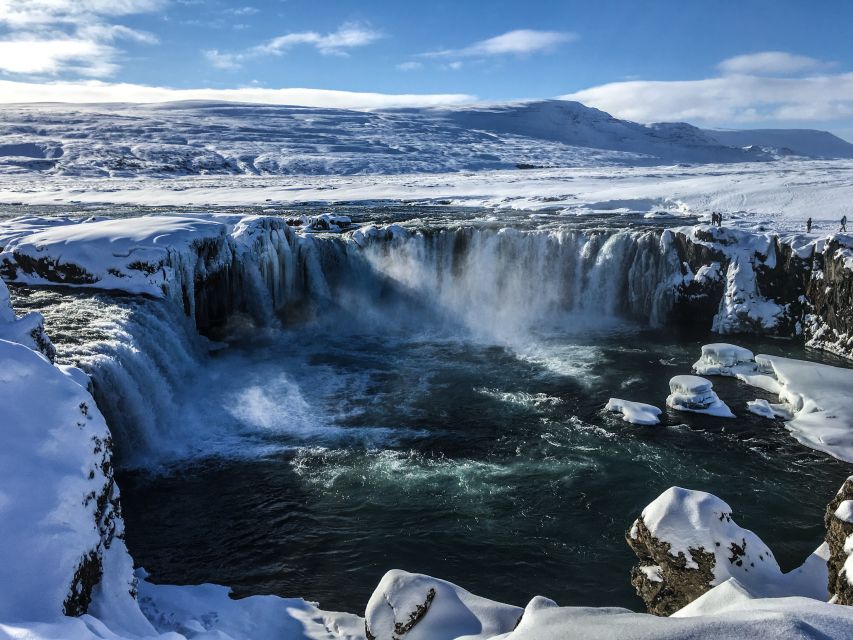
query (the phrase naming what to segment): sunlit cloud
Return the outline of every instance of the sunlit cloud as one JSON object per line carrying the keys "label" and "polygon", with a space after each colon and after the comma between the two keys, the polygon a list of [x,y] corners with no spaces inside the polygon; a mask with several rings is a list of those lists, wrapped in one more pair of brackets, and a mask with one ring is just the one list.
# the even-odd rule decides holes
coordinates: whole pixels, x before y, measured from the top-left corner
{"label": "sunlit cloud", "polygon": [[241,68],[246,62],[271,56],[280,56],[298,46],[311,46],[324,55],[347,55],[350,49],[366,46],[383,37],[381,33],[361,23],[346,23],[334,32],[323,34],[311,31],[288,33],[241,51],[231,52],[214,49],[204,50],[203,54],[212,65],[218,68],[230,70]]}
{"label": "sunlit cloud", "polygon": [[165,5],[164,0],[0,0],[0,66],[0,71],[12,74],[55,76],[67,73],[91,77],[106,77],[118,71],[121,51],[115,44],[121,40],[128,40],[146,44],[156,44],[157,38],[152,34],[111,22],[123,16],[158,10]]}
{"label": "sunlit cloud", "polygon": [[512,55],[519,56],[553,51],[560,45],[577,39],[577,35],[569,32],[531,30],[526,29],[519,29],[486,39],[478,41],[468,46],[457,49],[444,49],[423,53],[422,57],[443,58],[486,57]]}
{"label": "sunlit cloud", "polygon": [[829,67],[833,64],[810,57],[779,51],[767,51],[752,54],[738,55],[722,61],[718,66],[721,73],[726,74],[771,75],[793,75],[805,72],[812,72]]}
{"label": "sunlit cloud", "polygon": [[[703,123],[775,123],[806,121],[827,122],[853,117],[853,73],[813,73],[817,69],[824,68],[829,64],[816,59],[773,52],[735,57],[723,61],[718,68],[725,73],[719,77],[682,81],[628,81],[603,84],[562,96],[563,99],[576,100],[608,112],[617,117],[643,122],[664,121],[683,121]],[[795,75],[810,71],[809,75]]]}

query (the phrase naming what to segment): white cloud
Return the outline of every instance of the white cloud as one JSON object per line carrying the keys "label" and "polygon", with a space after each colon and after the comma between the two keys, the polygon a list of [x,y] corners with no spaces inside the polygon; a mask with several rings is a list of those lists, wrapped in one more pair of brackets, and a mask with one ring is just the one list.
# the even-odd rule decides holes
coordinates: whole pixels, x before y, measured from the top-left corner
{"label": "white cloud", "polygon": [[364,110],[386,108],[435,106],[471,103],[477,99],[473,96],[464,94],[385,94],[297,88],[270,89],[251,87],[232,89],[178,89],[123,83],[110,83],[91,80],[76,82],[31,83],[8,81],[0,81],[0,103],[64,102],[79,103],[127,102],[148,103],[189,100],[205,100],[356,109]]}
{"label": "white cloud", "polygon": [[447,49],[429,52],[421,55],[425,57],[444,58],[475,57],[485,57],[507,55],[525,55],[551,51],[560,45],[577,39],[576,34],[565,32],[518,29],[494,37],[479,41],[460,49]]}
{"label": "white cloud", "polygon": [[612,83],[594,87],[563,96],[606,111],[617,117],[643,122],[662,121],[685,121],[709,124],[814,121],[836,121],[853,117],[853,73],[834,74],[792,78],[736,75],[690,81],[637,81]]}
{"label": "white cloud", "polygon": [[250,6],[244,6],[242,7],[227,9],[226,13],[237,16],[244,16],[257,14],[259,11],[256,7]]}
{"label": "white cloud", "polygon": [[423,63],[416,61],[407,61],[396,65],[396,69],[403,71],[411,71],[420,69],[423,67]]}
{"label": "white cloud", "polygon": [[306,45],[315,47],[322,55],[348,55],[347,50],[368,45],[381,38],[382,34],[361,23],[345,23],[336,31],[324,34],[312,31],[288,33],[247,49],[237,52],[224,52],[214,49],[202,51],[206,58],[215,66],[222,69],[237,69],[248,61],[269,56],[280,56],[297,46]]}
{"label": "white cloud", "polygon": [[54,76],[64,73],[93,77],[105,77],[118,71],[117,60],[122,52],[114,44],[120,40],[130,40],[147,44],[156,44],[157,38],[151,34],[110,22],[112,19],[137,13],[152,11],[164,6],[165,0],[0,0],[0,26],[6,30],[0,37],[0,71],[13,74],[47,75]]}
{"label": "white cloud", "polygon": [[717,68],[724,74],[771,75],[789,75],[815,71],[832,65],[831,64],[808,56],[793,54],[781,51],[767,51],[758,53],[735,56],[722,61]]}

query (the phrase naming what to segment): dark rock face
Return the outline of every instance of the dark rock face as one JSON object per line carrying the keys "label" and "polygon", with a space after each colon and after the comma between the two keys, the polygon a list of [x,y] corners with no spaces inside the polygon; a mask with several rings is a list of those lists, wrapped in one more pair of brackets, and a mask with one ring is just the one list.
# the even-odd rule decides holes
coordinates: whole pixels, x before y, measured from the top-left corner
{"label": "dark rock face", "polygon": [[815,256],[813,275],[805,289],[805,295],[811,306],[811,313],[806,317],[805,328],[806,336],[809,345],[836,353],[849,358],[853,358],[853,271],[845,263],[845,252],[849,257],[850,249],[845,250],[837,241],[831,241],[827,245],[823,253]]}
{"label": "dark rock face", "polygon": [[[813,247],[798,251],[777,236],[771,236],[765,249],[741,254],[738,267],[754,273],[754,290],[747,293],[757,299],[775,303],[781,311],[770,327],[743,314],[736,314],[724,323],[729,333],[757,333],[805,340],[808,346],[830,351],[853,359],[853,270],[849,266],[851,251],[836,240],[830,241],[821,252],[815,252]],[[683,282],[676,286],[674,305],[667,321],[671,325],[704,330],[719,320],[727,294],[727,278],[733,265],[732,250],[755,236],[734,230],[698,227],[689,234],[680,231],[673,234],[673,244],[682,267]]]}
{"label": "dark rock face", "polygon": [[685,606],[711,589],[716,561],[714,553],[701,548],[689,550],[692,559],[699,567],[693,568],[687,566],[688,560],[682,551],[676,556],[671,553],[669,543],[658,539],[648,530],[641,516],[635,524],[635,538],[629,532],[626,536],[626,541],[639,559],[639,564],[631,570],[631,583],[645,603],[649,613],[661,616],[668,616]]}
{"label": "dark rock face", "polygon": [[847,572],[841,571],[848,556],[844,549],[846,538],[853,533],[853,523],[838,518],[835,514],[836,509],[845,501],[853,499],[853,475],[844,482],[838,493],[828,505],[824,520],[827,529],[826,540],[829,547],[830,556],[827,562],[828,574],[828,588],[833,602],[844,605],[853,605],[853,587],[848,580]]}

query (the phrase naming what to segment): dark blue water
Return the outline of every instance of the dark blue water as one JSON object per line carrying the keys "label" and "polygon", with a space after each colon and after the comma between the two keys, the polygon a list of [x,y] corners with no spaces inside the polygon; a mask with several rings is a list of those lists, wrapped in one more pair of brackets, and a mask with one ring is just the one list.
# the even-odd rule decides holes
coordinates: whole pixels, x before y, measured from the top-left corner
{"label": "dark blue water", "polygon": [[[823,541],[822,509],[851,468],[796,443],[781,424],[746,412],[746,401],[765,395],[729,379],[715,379],[716,389],[737,415],[735,421],[667,411],[660,427],[636,427],[601,411],[611,395],[664,406],[670,376],[688,372],[702,344],[714,338],[622,329],[581,335],[548,335],[519,350],[437,333],[412,333],[405,329],[374,331],[327,327],[291,331],[233,344],[200,377],[192,402],[227,406],[225,413],[259,428],[239,444],[228,441],[228,456],[181,465],[162,474],[126,473],[121,477],[130,551],[157,581],[173,583],[215,582],[232,585],[238,595],[272,593],[303,596],[330,608],[360,612],[384,571],[394,567],[439,576],[493,599],[522,604],[535,594],[545,594],[563,604],[641,606],[627,580],[634,558],[623,541],[624,532],[646,504],[671,485],[711,491],[729,501],[738,522],[756,531],[773,548],[783,568],[792,569]],[[803,352],[784,342],[745,343],[757,351],[803,357]]]}

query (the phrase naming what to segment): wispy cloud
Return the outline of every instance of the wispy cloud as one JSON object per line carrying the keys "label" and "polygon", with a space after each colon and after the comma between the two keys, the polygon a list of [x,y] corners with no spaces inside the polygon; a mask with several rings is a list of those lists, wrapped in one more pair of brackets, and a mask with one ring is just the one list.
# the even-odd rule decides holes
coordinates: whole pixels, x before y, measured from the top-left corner
{"label": "wispy cloud", "polygon": [[722,61],[717,68],[724,74],[785,75],[793,75],[805,72],[812,72],[830,67],[834,64],[807,56],[793,54],[781,51],[768,51],[735,56]]}
{"label": "wispy cloud", "polygon": [[475,42],[465,47],[456,49],[445,49],[427,52],[421,55],[422,57],[437,58],[485,57],[512,55],[521,56],[552,51],[560,45],[577,39],[577,35],[569,32],[533,30],[529,29],[520,29],[507,32],[503,34]]}
{"label": "wispy cloud", "polygon": [[94,77],[108,76],[119,70],[118,59],[122,53],[116,45],[120,39],[152,44],[158,41],[154,35],[114,23],[115,19],[134,14],[158,10],[165,4],[165,0],[0,0],[0,66],[0,70],[7,73],[54,76],[65,73]]}
{"label": "wispy cloud", "polygon": [[381,38],[381,33],[362,23],[345,23],[335,31],[324,34],[313,31],[287,33],[247,49],[235,52],[230,52],[213,49],[202,51],[210,63],[221,69],[239,69],[248,61],[270,56],[280,56],[297,46],[311,46],[324,55],[347,55],[350,49],[366,46]]}
{"label": "wispy cloud", "polygon": [[396,65],[396,69],[403,71],[412,71],[420,69],[423,67],[423,63],[418,61],[407,61]]}
{"label": "wispy cloud", "polygon": [[831,122],[853,117],[853,73],[815,74],[791,77],[780,77],[781,73],[793,74],[795,68],[804,71],[826,65],[813,59],[808,65],[802,60],[793,64],[782,64],[787,58],[776,56],[746,60],[741,56],[724,61],[718,68],[731,72],[717,77],[686,81],[633,81],[604,84],[563,96],[604,110],[618,117],[642,122],[663,121],[686,121],[710,124],[733,123],[752,123]]}
{"label": "wispy cloud", "polygon": [[341,108],[366,110],[386,108],[436,106],[476,102],[476,97],[465,94],[385,94],[297,88],[270,89],[257,87],[248,87],[233,89],[180,89],[123,83],[110,83],[94,80],[89,81],[32,83],[9,81],[0,81],[0,103],[60,102],[83,103],[122,102],[149,103],[189,100],[214,100],[268,104]]}

